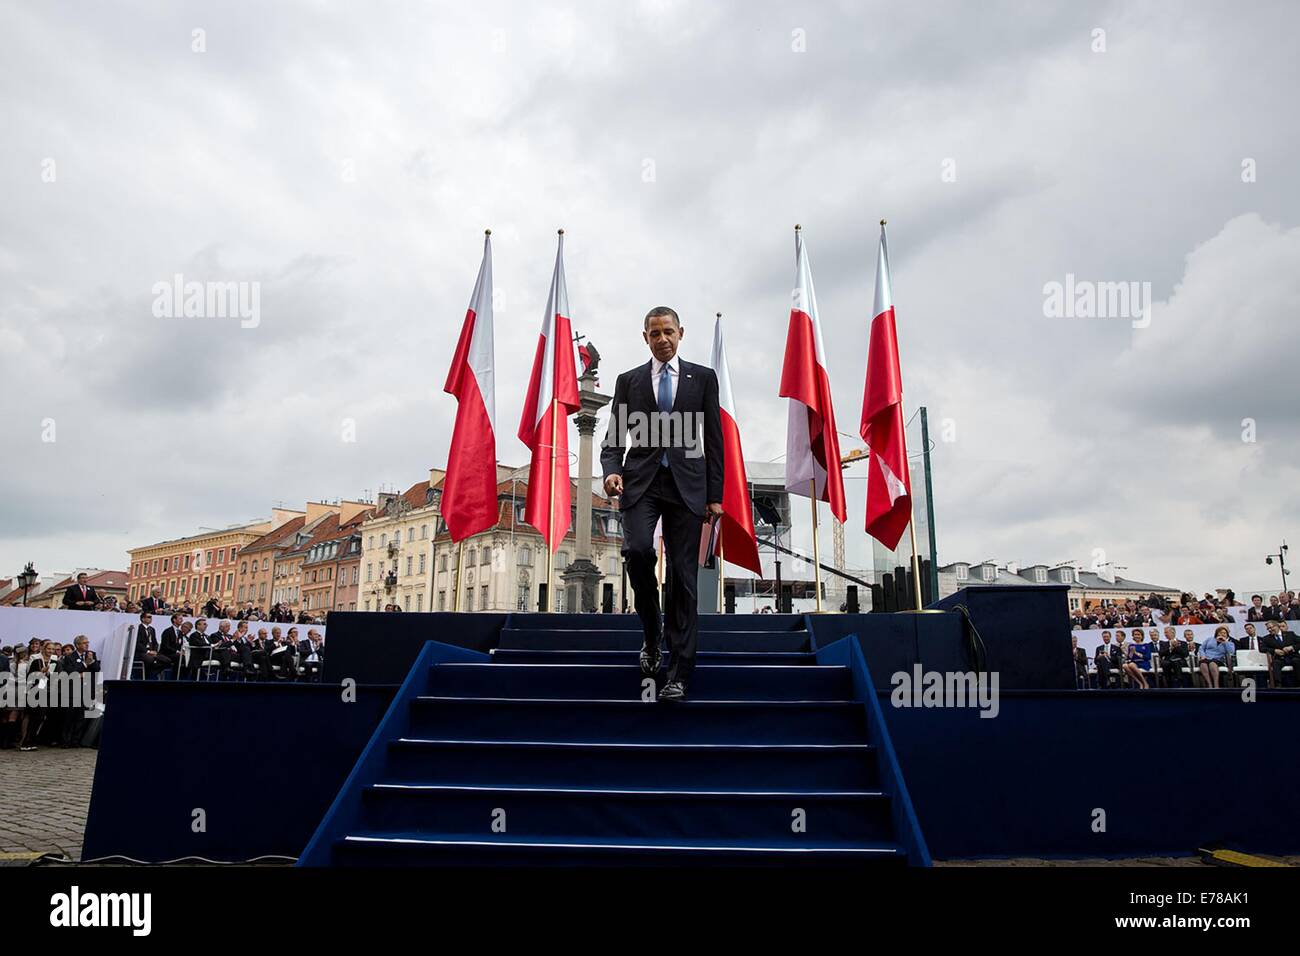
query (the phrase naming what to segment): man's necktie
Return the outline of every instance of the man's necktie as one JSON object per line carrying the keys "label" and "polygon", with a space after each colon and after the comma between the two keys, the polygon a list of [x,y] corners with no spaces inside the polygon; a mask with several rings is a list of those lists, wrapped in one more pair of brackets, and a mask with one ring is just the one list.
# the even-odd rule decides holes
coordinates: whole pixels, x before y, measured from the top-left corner
{"label": "man's necktie", "polygon": [[[666,414],[671,411],[673,402],[671,375],[672,371],[671,366],[666,364],[662,367],[659,381],[657,398],[659,411]],[[661,466],[668,466],[668,455],[666,449],[661,456]],[[660,429],[661,441],[663,435],[667,434],[668,430],[665,422],[661,422]]]}

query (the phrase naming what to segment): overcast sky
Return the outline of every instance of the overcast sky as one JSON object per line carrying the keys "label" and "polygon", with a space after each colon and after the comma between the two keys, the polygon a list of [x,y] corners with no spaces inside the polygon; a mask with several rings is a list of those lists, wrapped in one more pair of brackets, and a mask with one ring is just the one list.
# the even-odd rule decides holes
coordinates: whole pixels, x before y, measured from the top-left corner
{"label": "overcast sky", "polygon": [[[270,505],[408,486],[445,460],[455,402],[441,390],[489,226],[496,256],[499,458],[526,462],[515,432],[552,266],[556,228],[563,225],[573,325],[602,351],[605,382],[647,356],[638,329],[648,307],[669,303],[684,317],[683,357],[708,363],[714,311],[727,314],[730,366],[748,458],[772,460],[784,453],[784,402],[776,396],[794,269],[792,224],[802,222],[817,288],[843,450],[856,448],[879,218],[888,217],[906,408],[930,409],[939,560],[1094,561],[1100,550],[1129,577],[1187,588],[1275,586],[1263,559],[1285,536],[1300,541],[1300,188],[1296,184],[1299,9],[1293,3],[1133,4],[674,3],[69,3],[0,2],[0,450],[0,570],[126,567],[126,548],[270,514]],[[1125,318],[1048,318],[1044,284],[1078,280],[1150,282],[1156,304],[1146,329]],[[260,320],[155,317],[153,285],[180,272],[187,280],[260,283]],[[862,549],[863,486],[848,484],[850,551]]]}

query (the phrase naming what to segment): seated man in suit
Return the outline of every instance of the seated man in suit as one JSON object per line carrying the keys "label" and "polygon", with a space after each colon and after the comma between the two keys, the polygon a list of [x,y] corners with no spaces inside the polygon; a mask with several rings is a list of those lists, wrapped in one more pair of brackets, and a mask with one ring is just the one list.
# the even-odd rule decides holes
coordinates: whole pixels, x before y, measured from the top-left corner
{"label": "seated man in suit", "polygon": [[1122,655],[1118,654],[1111,642],[1112,636],[1110,630],[1104,630],[1101,635],[1101,642],[1094,651],[1094,661],[1097,673],[1097,686],[1103,688],[1111,686],[1113,680],[1118,680],[1119,669],[1122,665]]}
{"label": "seated man in suit", "polygon": [[147,610],[140,614],[140,622],[136,629],[136,638],[133,660],[143,664],[146,678],[151,678],[171,670],[175,665],[177,659],[161,653],[155,629],[152,625],[152,616]]}
{"label": "seated man in suit", "polygon": [[[1300,641],[1287,627],[1283,622],[1271,620],[1266,624],[1268,632],[1260,638],[1260,649],[1267,655],[1274,687],[1293,687],[1300,686]],[[1289,665],[1290,671],[1282,670]]]}
{"label": "seated man in suit", "polygon": [[219,623],[217,632],[213,641],[212,655],[219,661],[219,675],[221,679],[227,679],[230,675],[233,664],[238,664],[240,673],[244,672],[246,666],[242,650],[236,644],[232,634],[230,620],[224,619]]}
{"label": "seated man in suit", "polygon": [[315,628],[308,629],[308,638],[299,643],[298,647],[302,670],[307,679],[319,682],[323,668],[324,649],[322,636]]}
{"label": "seated man in suit", "polygon": [[1159,642],[1158,649],[1160,664],[1164,677],[1166,687],[1187,687],[1187,673],[1189,665],[1189,652],[1186,642],[1179,639],[1175,626],[1166,626],[1164,630],[1164,638]]}
{"label": "seated man in suit", "polygon": [[193,629],[187,632],[186,637],[189,648],[189,666],[186,672],[191,679],[197,679],[200,672],[201,665],[212,659],[213,651],[213,641],[207,633],[208,622],[206,618],[201,617],[196,620]]}
{"label": "seated man in suit", "polygon": [[87,575],[84,571],[76,575],[76,583],[67,588],[62,599],[62,605],[65,609],[94,610],[100,599],[94,588],[87,585]]}
{"label": "seated man in suit", "polygon": [[1076,673],[1076,686],[1082,688],[1087,686],[1088,676],[1088,659],[1086,651],[1078,646],[1078,636],[1071,634],[1072,656],[1074,660]]}
{"label": "seated man in suit", "polygon": [[281,628],[273,626],[270,639],[264,646],[267,673],[270,679],[287,680],[296,679],[297,675],[294,659],[298,637],[298,628],[290,627],[286,637],[281,637]]}
{"label": "seated man in suit", "polygon": [[160,639],[160,652],[178,663],[183,660],[183,649],[186,643],[182,630],[183,618],[181,614],[173,613],[170,619],[170,624],[162,633]]}
{"label": "seated man in suit", "polygon": [[160,588],[154,587],[151,591],[150,596],[145,598],[141,604],[141,611],[153,614],[157,614],[167,610],[168,606]]}

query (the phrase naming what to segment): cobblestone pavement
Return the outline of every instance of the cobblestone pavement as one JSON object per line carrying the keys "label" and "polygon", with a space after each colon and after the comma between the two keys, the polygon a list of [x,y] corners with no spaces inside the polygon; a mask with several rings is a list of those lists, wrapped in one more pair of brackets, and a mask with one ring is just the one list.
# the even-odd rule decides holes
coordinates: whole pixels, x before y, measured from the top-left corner
{"label": "cobblestone pavement", "polygon": [[45,853],[59,854],[80,860],[85,821],[87,816],[97,751],[91,748],[64,749],[41,747],[38,751],[24,753],[14,750],[0,750],[0,865],[24,864]]}

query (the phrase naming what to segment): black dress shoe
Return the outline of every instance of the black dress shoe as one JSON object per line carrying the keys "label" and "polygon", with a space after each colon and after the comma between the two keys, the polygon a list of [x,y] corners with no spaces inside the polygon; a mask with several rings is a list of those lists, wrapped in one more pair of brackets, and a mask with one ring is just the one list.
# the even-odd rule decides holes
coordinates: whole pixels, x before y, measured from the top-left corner
{"label": "black dress shoe", "polygon": [[658,673],[662,660],[662,650],[657,642],[652,649],[648,644],[643,644],[639,659],[641,672],[643,676],[651,677]]}
{"label": "black dress shoe", "polygon": [[666,683],[659,693],[658,698],[659,701],[679,701],[684,700],[686,696],[684,684],[680,681],[674,680]]}

